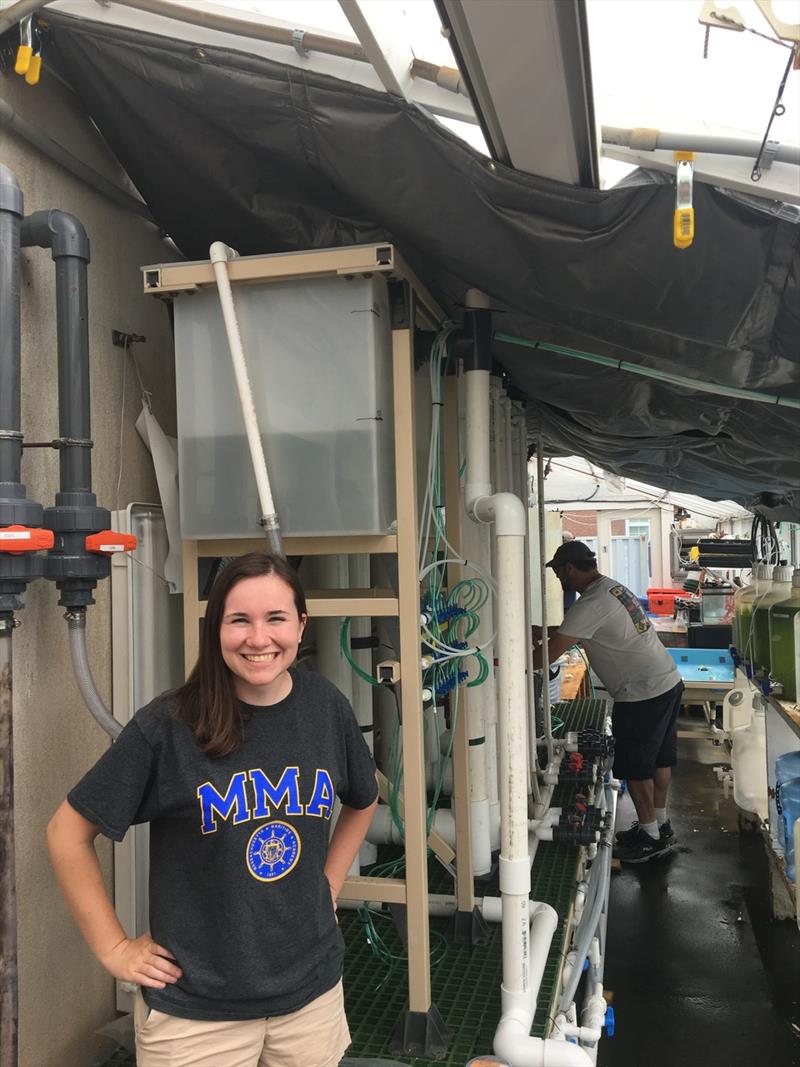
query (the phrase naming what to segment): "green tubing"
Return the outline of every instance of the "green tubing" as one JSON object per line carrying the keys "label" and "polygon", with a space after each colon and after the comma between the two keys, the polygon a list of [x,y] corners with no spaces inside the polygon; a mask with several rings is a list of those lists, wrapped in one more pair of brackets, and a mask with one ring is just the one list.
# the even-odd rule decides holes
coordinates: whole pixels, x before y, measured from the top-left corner
{"label": "green tubing", "polygon": [[493,336],[495,340],[549,352],[635,374],[689,389],[779,406],[800,408],[800,399],[796,399],[718,384],[656,370],[638,364],[601,355],[589,353],[549,343],[535,341],[496,331]]}

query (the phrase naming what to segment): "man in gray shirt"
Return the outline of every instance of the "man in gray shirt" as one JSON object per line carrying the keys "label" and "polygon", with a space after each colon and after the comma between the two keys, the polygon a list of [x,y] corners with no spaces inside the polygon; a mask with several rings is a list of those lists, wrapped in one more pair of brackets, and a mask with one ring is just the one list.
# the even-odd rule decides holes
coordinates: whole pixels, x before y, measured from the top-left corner
{"label": "man in gray shirt", "polygon": [[[658,638],[636,595],[618,582],[599,573],[595,555],[585,543],[574,541],[562,544],[547,565],[553,569],[564,590],[579,593],[579,598],[568,610],[560,627],[550,631],[548,645],[551,663],[573,645],[581,644],[593,669],[613,699],[612,730],[615,740],[614,775],[626,779],[639,821],[630,830],[617,835],[616,855],[623,861],[641,863],[669,850],[675,839],[666,811],[671,769],[677,762],[677,721],[683,687],[677,668]],[[534,639],[542,634],[534,627]]]}

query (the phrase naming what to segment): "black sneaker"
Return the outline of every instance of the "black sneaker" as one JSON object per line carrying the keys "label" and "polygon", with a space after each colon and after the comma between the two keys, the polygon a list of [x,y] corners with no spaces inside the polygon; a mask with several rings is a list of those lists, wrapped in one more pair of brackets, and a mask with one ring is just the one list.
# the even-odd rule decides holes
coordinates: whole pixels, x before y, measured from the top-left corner
{"label": "black sneaker", "polygon": [[[639,830],[639,823],[635,821],[628,830],[618,832],[614,837],[618,845],[626,845],[635,840],[636,840]],[[669,819],[659,827],[660,838],[666,842],[670,846],[675,843],[675,834]]]}
{"label": "black sneaker", "polygon": [[670,851],[670,847],[661,836],[657,839],[653,838],[638,826],[634,829],[636,834],[623,843],[618,843],[613,852],[613,857],[627,863],[642,863]]}

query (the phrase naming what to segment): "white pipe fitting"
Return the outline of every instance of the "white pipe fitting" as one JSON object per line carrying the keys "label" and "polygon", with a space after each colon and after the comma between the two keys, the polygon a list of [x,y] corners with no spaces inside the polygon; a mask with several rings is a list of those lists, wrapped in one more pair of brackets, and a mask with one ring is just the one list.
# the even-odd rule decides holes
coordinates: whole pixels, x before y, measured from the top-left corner
{"label": "white pipe fitting", "polygon": [[[468,509],[471,516],[475,521],[495,524],[496,536],[526,537],[527,515],[522,501],[513,493],[501,492],[486,496],[475,496]],[[519,594],[524,590],[520,589],[515,592]]]}
{"label": "white pipe fitting", "polygon": [[559,746],[553,751],[553,756],[545,769],[543,776],[543,780],[546,784],[555,786],[558,782],[559,778],[559,768],[564,756],[564,748]]}
{"label": "white pipe fitting", "polygon": [[[366,835],[366,840],[373,845],[387,844],[403,845],[404,839],[399,829],[395,824],[388,804],[379,804],[374,813]],[[455,826],[453,814],[449,809],[438,809],[434,818],[433,827],[451,847],[455,848]]]}

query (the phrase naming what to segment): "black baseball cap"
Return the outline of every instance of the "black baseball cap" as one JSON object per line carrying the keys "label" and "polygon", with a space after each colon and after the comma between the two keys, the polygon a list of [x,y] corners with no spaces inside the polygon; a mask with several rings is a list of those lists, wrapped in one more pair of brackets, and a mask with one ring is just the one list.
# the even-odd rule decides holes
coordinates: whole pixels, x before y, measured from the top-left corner
{"label": "black baseball cap", "polygon": [[567,563],[588,562],[596,563],[596,556],[593,550],[583,542],[577,541],[569,541],[561,545],[557,550],[554,557],[545,565],[554,569]]}

